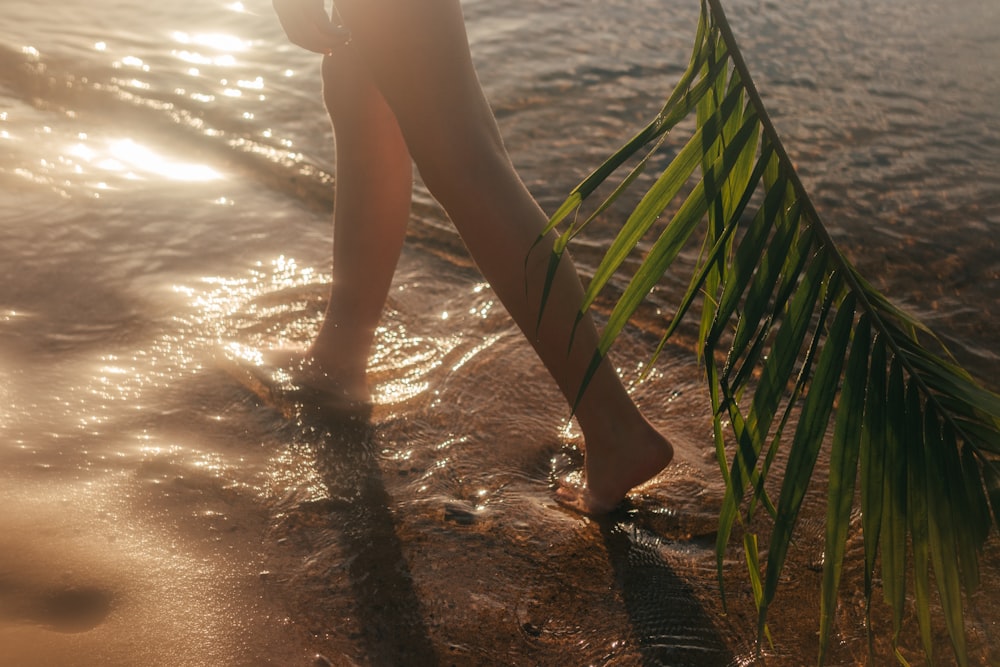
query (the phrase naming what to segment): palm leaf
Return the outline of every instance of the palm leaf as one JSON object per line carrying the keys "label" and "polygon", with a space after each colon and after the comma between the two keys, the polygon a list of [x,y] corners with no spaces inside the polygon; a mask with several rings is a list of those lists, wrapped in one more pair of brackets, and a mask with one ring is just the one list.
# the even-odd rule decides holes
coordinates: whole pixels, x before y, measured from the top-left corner
{"label": "palm leaf", "polygon": [[[832,632],[852,509],[860,501],[866,595],[870,610],[877,568],[881,570],[881,590],[893,616],[893,645],[899,641],[908,595],[913,597],[924,651],[932,656],[931,601],[934,586],[958,664],[967,665],[962,602],[979,584],[978,559],[982,545],[996,525],[1000,500],[1000,397],[982,388],[955,361],[931,331],[875,290],[841,254],[820,219],[774,129],[727,22],[719,0],[705,0],[689,65],[656,118],[577,187],[551,219],[545,233],[564,225],[549,262],[553,274],[570,240],[635,184],[671,132],[684,119],[694,114],[697,128],[629,215],[588,285],[581,318],[669,209],[675,208],[613,306],[590,369],[595,370],[633,314],[687,246],[700,241],[701,249],[689,283],[653,357],[698,306],[698,356],[705,364],[719,467],[726,486],[716,547],[719,579],[731,536],[738,528],[758,614],[758,638],[769,636],[766,621],[821,449],[830,446],[824,567],[820,615],[820,663]],[[587,217],[579,218],[580,205],[628,161],[639,160]],[[772,520],[767,550],[762,550],[751,520],[762,507]],[[773,464],[784,449],[786,462],[780,480]],[[776,502],[767,489],[779,489]]]}

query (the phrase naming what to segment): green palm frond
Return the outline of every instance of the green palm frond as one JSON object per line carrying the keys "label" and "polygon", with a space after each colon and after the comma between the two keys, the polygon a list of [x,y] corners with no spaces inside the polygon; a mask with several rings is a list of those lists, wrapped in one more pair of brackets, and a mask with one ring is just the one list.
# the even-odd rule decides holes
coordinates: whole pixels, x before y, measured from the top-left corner
{"label": "green palm frond", "polygon": [[[624,192],[634,187],[673,127],[693,114],[697,121],[694,133],[639,201],[607,251],[586,291],[581,317],[653,227],[660,230],[611,312],[591,368],[595,369],[629,319],[693,237],[702,237],[700,255],[689,284],[655,354],[699,303],[698,339],[714,415],[717,458],[726,486],[717,541],[718,570],[721,584],[723,556],[734,530],[740,528],[750,580],[759,613],[759,637],[767,632],[766,620],[821,447],[831,447],[820,619],[820,662],[831,632],[851,513],[860,491],[866,595],[870,605],[877,567],[898,640],[908,593],[906,573],[910,567],[923,649],[932,651],[930,620],[931,572],[958,663],[967,665],[962,598],[977,587],[979,551],[1000,514],[1000,398],[977,385],[926,327],[878,293],[840,253],[816,212],[762,104],[718,0],[705,0],[689,67],[655,119],[576,188],[551,219],[548,230],[559,229],[591,194],[629,160],[638,161],[590,216],[562,227],[549,264],[554,270],[569,242]],[[773,520],[766,550],[761,551],[749,519],[763,510]],[[780,450],[787,461],[776,498],[770,497],[766,482]],[[664,227],[660,218],[669,207],[677,209]]]}

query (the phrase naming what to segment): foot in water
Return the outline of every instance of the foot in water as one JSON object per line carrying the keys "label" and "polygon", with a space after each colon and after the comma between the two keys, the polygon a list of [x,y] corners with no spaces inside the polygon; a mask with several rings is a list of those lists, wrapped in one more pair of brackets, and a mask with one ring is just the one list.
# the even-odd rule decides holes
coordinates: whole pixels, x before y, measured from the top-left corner
{"label": "foot in water", "polygon": [[325,365],[310,350],[275,348],[263,352],[261,366],[267,369],[276,385],[283,386],[291,398],[297,398],[324,408],[344,409],[348,410],[369,408],[372,400],[364,369],[357,371]]}
{"label": "foot in water", "polygon": [[564,506],[590,516],[597,516],[609,513],[621,503],[629,491],[653,478],[669,465],[673,457],[673,448],[669,441],[643,418],[638,431],[628,434],[618,434],[618,438],[613,441],[586,441],[585,446],[585,464],[586,482],[582,487],[563,483],[556,489],[557,500]]}

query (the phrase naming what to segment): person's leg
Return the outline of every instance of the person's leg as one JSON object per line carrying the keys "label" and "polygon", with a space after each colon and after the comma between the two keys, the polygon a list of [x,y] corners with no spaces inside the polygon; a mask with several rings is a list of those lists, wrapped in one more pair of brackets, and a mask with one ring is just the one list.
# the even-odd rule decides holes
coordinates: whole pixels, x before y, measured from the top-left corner
{"label": "person's leg", "polygon": [[336,142],[336,185],[332,283],[329,304],[317,336],[307,354],[321,382],[330,382],[329,389],[341,392],[351,401],[366,401],[369,397],[365,373],[371,345],[403,243],[410,210],[412,186],[412,162],[394,116],[353,49],[341,48],[323,59],[324,99],[334,127]]}
{"label": "person's leg", "polygon": [[[427,186],[448,213],[482,272],[531,343],[569,401],[574,401],[599,339],[595,325],[588,316],[579,325],[570,347],[571,333],[582,298],[582,289],[575,269],[568,257],[560,264],[540,326],[536,326],[545,271],[553,239],[551,235],[533,251],[526,268],[530,248],[548,220],[515,172],[505,150],[492,113],[472,67],[459,0],[335,0],[340,14],[353,34],[352,48],[357,49],[399,122],[408,147]],[[588,490],[570,502],[587,511],[605,511],[620,501],[630,488],[651,478],[671,461],[672,446],[640,414],[609,362],[604,362],[589,384],[576,412],[585,440]]]}

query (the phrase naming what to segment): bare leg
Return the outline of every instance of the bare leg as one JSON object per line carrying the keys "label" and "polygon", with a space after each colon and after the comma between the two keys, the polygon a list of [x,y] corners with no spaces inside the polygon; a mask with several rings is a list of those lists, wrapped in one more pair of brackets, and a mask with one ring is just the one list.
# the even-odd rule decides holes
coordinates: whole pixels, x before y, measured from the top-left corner
{"label": "bare leg", "polygon": [[373,338],[402,247],[409,215],[412,189],[412,162],[394,115],[359,60],[356,49],[341,48],[323,59],[324,98],[336,135],[337,160],[332,287],[328,307],[318,335],[307,353],[320,379],[350,401],[369,400],[365,371]]}
{"label": "bare leg", "polygon": [[[518,177],[505,151],[491,110],[483,94],[471,61],[459,0],[336,0],[338,11],[353,34],[351,49],[357,49],[400,124],[407,146],[431,192],[446,209],[482,272],[531,343],[567,398],[574,400],[599,338],[590,317],[580,324],[571,349],[569,344],[572,325],[582,300],[582,289],[574,266],[567,257],[559,268],[541,327],[535,328],[551,237],[535,251],[525,272],[525,258],[547,219]],[[588,488],[569,501],[586,511],[599,512],[612,508],[633,487],[651,478],[670,462],[673,452],[669,442],[644,419],[627,393],[612,366],[606,360],[591,381],[576,413],[585,438]]]}

